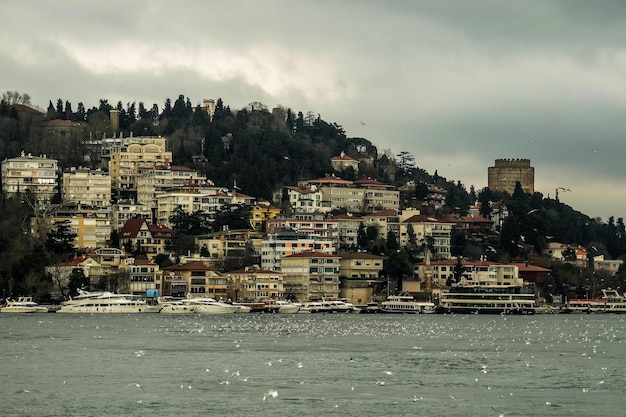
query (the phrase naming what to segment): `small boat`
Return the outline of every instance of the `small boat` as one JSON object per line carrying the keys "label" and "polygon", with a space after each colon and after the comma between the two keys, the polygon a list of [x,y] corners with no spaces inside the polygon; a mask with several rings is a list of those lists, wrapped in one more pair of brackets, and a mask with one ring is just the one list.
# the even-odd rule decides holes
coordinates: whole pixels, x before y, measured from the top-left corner
{"label": "small boat", "polygon": [[380,313],[380,307],[378,303],[376,302],[368,302],[367,304],[358,306],[356,307],[360,309],[359,313],[362,314],[375,314]]}
{"label": "small boat", "polygon": [[418,301],[412,296],[408,294],[402,294],[390,296],[380,304],[380,313],[410,314],[429,314],[435,312],[435,304],[427,301]]}
{"label": "small boat", "polygon": [[6,305],[0,308],[0,312],[5,313],[46,313],[49,311],[48,307],[41,306],[32,300],[32,297],[18,297],[18,300],[6,300]]}

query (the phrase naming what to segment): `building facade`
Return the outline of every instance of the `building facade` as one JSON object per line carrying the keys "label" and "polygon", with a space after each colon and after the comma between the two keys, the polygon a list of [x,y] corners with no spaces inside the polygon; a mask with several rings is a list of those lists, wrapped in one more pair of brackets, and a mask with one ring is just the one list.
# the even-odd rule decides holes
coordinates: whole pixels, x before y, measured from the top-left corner
{"label": "building facade", "polygon": [[488,168],[488,188],[493,191],[503,191],[512,195],[515,189],[516,183],[519,182],[524,192],[530,194],[534,194],[534,167],[531,167],[531,163],[529,159],[496,159],[494,166]]}

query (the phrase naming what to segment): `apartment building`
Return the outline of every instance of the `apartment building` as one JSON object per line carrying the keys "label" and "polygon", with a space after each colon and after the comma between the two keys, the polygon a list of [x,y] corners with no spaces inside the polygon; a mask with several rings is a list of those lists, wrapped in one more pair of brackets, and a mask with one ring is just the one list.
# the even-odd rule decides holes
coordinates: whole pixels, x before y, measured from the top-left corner
{"label": "apartment building", "polygon": [[284,285],[286,295],[302,300],[314,299],[318,299],[322,297],[339,297],[339,264],[340,256],[332,254],[314,251],[305,251],[285,256],[281,259],[281,271],[284,275]]}
{"label": "apartment building", "polygon": [[93,170],[81,167],[77,168],[72,167],[64,172],[62,178],[61,196],[64,203],[73,203],[98,208],[109,208],[111,204],[111,177],[108,172],[103,171],[99,169]]}
{"label": "apartment building", "polygon": [[237,301],[244,301],[251,302],[260,301],[266,299],[284,299],[285,295],[283,273],[251,267],[240,270],[232,271],[227,274],[229,281],[229,289],[228,298]]}
{"label": "apartment building", "polygon": [[166,139],[162,137],[130,137],[126,138],[119,138],[113,142],[108,144],[109,146],[103,149],[103,160],[108,160],[109,171],[111,176],[113,188],[117,190],[123,197],[137,192],[137,181],[139,176],[143,171],[152,169],[156,166],[165,164],[172,159],[172,152],[166,149]]}
{"label": "apartment building", "polygon": [[137,177],[137,202],[145,205],[151,208],[156,208],[157,204],[156,195],[162,194],[169,191],[187,186],[198,186],[207,183],[206,176],[199,174],[196,170],[182,166],[177,166],[168,163],[143,170]]}
{"label": "apartment building", "polygon": [[49,202],[58,191],[58,181],[57,177],[58,165],[58,160],[48,158],[44,155],[39,157],[23,153],[17,158],[6,159],[0,163],[0,169],[2,185],[2,190],[4,197],[13,197],[19,193],[23,194],[30,192],[34,199],[33,203],[38,202]]}
{"label": "apartment building", "polygon": [[281,259],[286,256],[308,251],[320,252],[328,254],[333,254],[337,251],[333,240],[321,238],[317,236],[290,230],[287,230],[277,233],[268,234],[262,242],[261,255],[261,268],[268,270],[281,271]]}

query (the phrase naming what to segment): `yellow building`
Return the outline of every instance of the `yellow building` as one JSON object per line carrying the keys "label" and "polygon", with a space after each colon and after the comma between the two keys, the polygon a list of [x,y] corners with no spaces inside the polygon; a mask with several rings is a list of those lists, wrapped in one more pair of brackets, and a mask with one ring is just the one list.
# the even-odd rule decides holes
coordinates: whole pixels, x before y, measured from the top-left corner
{"label": "yellow building", "polygon": [[260,269],[258,268],[246,268],[242,270],[232,271],[227,274],[229,281],[229,298],[236,301],[241,301],[254,302],[266,299],[283,299],[285,294],[283,283],[283,274],[279,272]]}
{"label": "yellow building", "polygon": [[166,139],[162,137],[131,137],[122,139],[109,149],[107,149],[109,161],[109,170],[111,177],[113,187],[120,192],[137,192],[137,179],[143,170],[151,169],[158,165],[162,165],[172,160],[172,152],[166,150]]}
{"label": "yellow building", "polygon": [[281,213],[281,209],[276,207],[271,206],[268,202],[259,202],[252,206],[250,210],[251,218],[251,224],[254,229],[258,231],[264,231],[267,221],[275,218]]}

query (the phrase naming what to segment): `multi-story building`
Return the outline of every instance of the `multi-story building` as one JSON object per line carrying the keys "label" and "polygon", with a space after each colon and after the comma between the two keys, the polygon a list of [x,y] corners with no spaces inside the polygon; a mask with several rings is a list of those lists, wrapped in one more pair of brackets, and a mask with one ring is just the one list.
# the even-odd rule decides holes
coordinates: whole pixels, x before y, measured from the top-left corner
{"label": "multi-story building", "polygon": [[401,246],[406,246],[409,241],[409,224],[413,231],[417,245],[429,244],[428,240],[431,240],[433,252],[429,255],[434,259],[451,259],[451,236],[454,223],[440,221],[435,218],[424,215],[414,215],[402,221],[400,225],[399,242]]}
{"label": "multi-story building", "polygon": [[261,268],[268,270],[281,271],[281,258],[306,251],[311,251],[320,252],[328,254],[333,254],[337,251],[333,240],[320,238],[317,236],[290,230],[286,230],[278,233],[269,234],[262,242],[261,257]]}
{"label": "multi-story building", "polygon": [[111,176],[113,188],[122,196],[136,194],[137,190],[137,180],[140,174],[145,170],[153,169],[156,166],[165,164],[172,159],[172,152],[166,149],[166,139],[162,137],[131,137],[127,138],[120,138],[112,144],[110,148],[103,148],[103,159],[109,159],[109,171]]}
{"label": "multi-story building", "polygon": [[250,208],[251,222],[251,226],[255,229],[253,230],[261,231],[265,230],[267,221],[276,218],[281,212],[281,208],[274,207],[267,202],[258,202]]}
{"label": "multi-story building", "polygon": [[378,238],[386,240],[390,232],[393,232],[398,240],[399,244],[401,244],[400,233],[401,233],[400,224],[400,218],[397,211],[392,209],[386,209],[375,213],[367,214],[362,217],[366,227],[376,227]]}
{"label": "multi-story building", "polygon": [[519,276],[519,270],[517,266],[512,264],[502,264],[484,261],[471,261],[464,259],[461,260],[462,271],[459,277],[455,277],[455,270],[458,266],[458,259],[447,259],[445,260],[437,260],[428,262],[425,260],[415,265],[415,272],[421,281],[425,281],[428,273],[432,284],[446,285],[446,283],[458,278],[457,284],[466,285],[521,285],[522,280]]}
{"label": "multi-story building", "polygon": [[161,272],[158,264],[144,259],[134,259],[126,265],[126,273],[128,274],[129,286],[129,290],[131,294],[147,296],[148,290],[156,289],[156,283],[160,281]]}
{"label": "multi-story building", "polygon": [[328,207],[329,210],[338,209],[345,209],[349,212],[354,213],[362,213],[364,208],[365,190],[361,188],[354,187],[353,182],[334,176],[326,176],[326,177],[314,180],[302,181],[297,186],[304,188],[313,186],[320,190],[322,195],[322,207]]}
{"label": "multi-story building", "polygon": [[162,295],[167,296],[184,296],[209,297],[226,300],[228,297],[228,277],[198,261],[193,261],[183,264],[174,265],[163,268],[162,280],[158,282],[157,288]]}
{"label": "multi-story building", "polygon": [[331,211],[331,204],[327,201],[323,201],[323,197],[321,189],[314,185],[304,187],[296,186],[288,186],[286,187],[289,204],[293,212],[297,214],[302,213],[327,213]]}
{"label": "multi-story building", "polygon": [[[112,230],[111,221],[111,210],[108,208],[94,208],[90,206],[75,205],[69,204],[55,207],[51,210],[51,214],[43,220],[43,224],[44,230],[51,230],[55,223],[64,222],[68,222],[72,233],[77,234],[73,245],[78,249],[93,249],[101,247],[106,247],[110,242]],[[34,216],[31,221],[37,220]]]}
{"label": "multi-story building", "polygon": [[225,190],[219,187],[205,185],[196,187],[185,187],[179,190],[171,192],[167,192],[156,196],[157,203],[156,218],[157,222],[162,224],[169,225],[169,219],[175,212],[179,208],[187,214],[191,214],[197,211],[202,211],[211,219],[226,206],[238,204],[249,206],[254,203],[255,198],[250,196]]}
{"label": "multi-story building", "polygon": [[137,202],[145,205],[151,208],[156,208],[157,204],[156,195],[162,194],[169,191],[187,186],[198,186],[207,183],[206,176],[205,176],[190,168],[182,166],[177,166],[166,163],[167,164],[155,166],[144,170],[137,176]]}
{"label": "multi-story building", "polygon": [[144,254],[150,259],[153,259],[156,255],[161,254],[166,252],[166,246],[170,244],[174,233],[172,229],[161,224],[148,224],[146,220],[141,218],[129,219],[119,233],[119,240],[120,246],[126,248],[126,250]]}
{"label": "multi-story building", "polygon": [[338,235],[338,248],[344,250],[350,248],[354,248],[358,246],[358,233],[362,224],[364,225],[363,219],[361,217],[350,215],[339,215],[334,217],[334,219],[337,223]]}
{"label": "multi-story building", "polygon": [[283,274],[279,272],[260,269],[261,268],[246,268],[242,270],[232,271],[227,274],[229,281],[229,298],[236,301],[246,301],[251,302],[260,301],[266,299],[284,299],[285,292],[283,282]]}
{"label": "multi-story building", "polygon": [[399,210],[399,199],[400,193],[394,186],[366,177],[362,177],[361,179],[354,182],[355,186],[364,190],[363,212],[368,213],[372,213],[384,210]]}
{"label": "multi-story building", "polygon": [[7,159],[1,162],[1,169],[2,191],[5,197],[12,197],[19,193],[23,194],[30,192],[34,199],[33,203],[38,202],[49,202],[58,191],[58,181],[57,177],[58,165],[58,161],[44,156],[38,157],[22,153],[20,157]]}
{"label": "multi-story building", "polygon": [[268,221],[265,230],[267,234],[277,233],[283,230],[292,230],[326,239],[333,240],[336,246],[338,239],[338,226],[337,221],[332,218],[327,218],[320,214],[316,215],[305,215],[301,214],[288,219],[276,219]]}
{"label": "multi-story building", "polygon": [[111,177],[108,172],[103,171],[99,169],[93,170],[86,168],[71,168],[64,172],[62,179],[61,196],[64,203],[72,203],[99,208],[109,208],[111,204]]}
{"label": "multi-story building", "polygon": [[377,280],[383,268],[385,257],[364,252],[342,252],[338,254],[342,257],[339,262],[340,266],[340,275],[349,279]]}
{"label": "multi-story building", "polygon": [[306,251],[285,256],[281,260],[281,271],[284,275],[284,285],[287,296],[303,300],[314,299],[318,299],[322,297],[339,297],[339,264],[340,256],[332,254],[313,251]]}
{"label": "multi-story building", "polygon": [[262,237],[262,233],[254,230],[226,230],[204,235],[195,236],[195,243],[201,252],[205,252],[212,262],[222,261],[229,257],[242,258],[249,255],[254,261],[254,263],[258,263],[260,259]]}
{"label": "multi-story building", "polygon": [[534,194],[534,167],[531,167],[529,159],[496,159],[493,167],[488,167],[488,188],[493,191],[503,191],[512,195],[515,189],[516,183],[520,183],[522,189],[525,193]]}
{"label": "multi-story building", "polygon": [[145,219],[150,222],[153,217],[153,212],[148,206],[140,204],[130,200],[124,200],[112,205],[111,212],[111,223],[113,231],[116,232],[122,229],[127,220],[134,218],[140,218]]}

